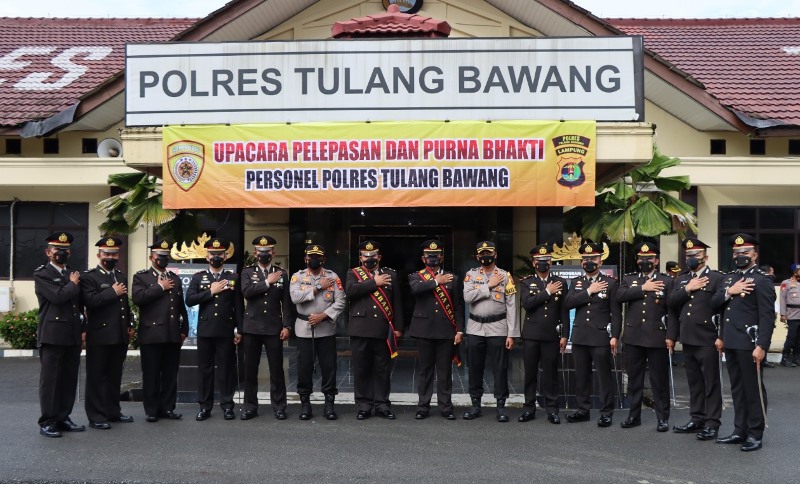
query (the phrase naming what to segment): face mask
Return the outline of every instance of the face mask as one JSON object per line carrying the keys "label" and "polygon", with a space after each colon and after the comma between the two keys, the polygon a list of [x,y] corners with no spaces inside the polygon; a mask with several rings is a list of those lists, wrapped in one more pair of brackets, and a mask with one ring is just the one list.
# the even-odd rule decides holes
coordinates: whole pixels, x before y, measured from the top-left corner
{"label": "face mask", "polygon": [[583,265],[584,270],[588,273],[592,273],[597,270],[598,266],[599,265],[595,262],[591,261],[586,261]]}
{"label": "face mask", "polygon": [[653,263],[652,261],[642,260],[638,265],[642,273],[649,273],[653,268]]}
{"label": "face mask", "polygon": [[163,270],[168,266],[169,260],[169,256],[164,255],[160,255],[155,258],[155,266],[160,269]]}
{"label": "face mask", "polygon": [[59,264],[66,264],[66,263],[69,259],[69,255],[67,251],[63,250],[57,250],[54,254],[54,261]]}
{"label": "face mask", "polygon": [[735,265],[739,268],[744,268],[748,267],[751,263],[752,259],[748,256],[735,256],[734,261]]}
{"label": "face mask", "polygon": [[322,266],[322,260],[317,258],[310,258],[307,264],[310,269],[315,270]]}
{"label": "face mask", "polygon": [[374,257],[373,257],[366,259],[364,262],[364,266],[368,268],[368,269],[372,269],[376,267],[378,264],[378,259]]}
{"label": "face mask", "polygon": [[545,261],[538,261],[536,262],[535,263],[535,267],[536,271],[543,273],[548,271],[550,267],[550,263]]}
{"label": "face mask", "polygon": [[484,266],[488,266],[492,265],[495,261],[495,256],[490,255],[486,255],[484,256],[480,256],[478,259],[481,265]]}
{"label": "face mask", "polygon": [[687,265],[689,269],[693,271],[697,269],[702,263],[701,259],[694,258],[690,258],[688,259],[687,260]]}
{"label": "face mask", "polygon": [[425,265],[428,267],[438,267],[440,264],[440,258],[437,256],[430,256],[425,258]]}
{"label": "face mask", "polygon": [[111,271],[114,269],[118,261],[117,259],[102,259],[101,262],[102,265],[106,270]]}
{"label": "face mask", "polygon": [[272,254],[270,253],[259,253],[258,258],[258,260],[261,264],[266,265],[270,263],[272,259]]}
{"label": "face mask", "polygon": [[209,262],[210,262],[211,267],[215,268],[219,268],[222,267],[224,261],[223,257],[219,256],[215,256],[211,258]]}

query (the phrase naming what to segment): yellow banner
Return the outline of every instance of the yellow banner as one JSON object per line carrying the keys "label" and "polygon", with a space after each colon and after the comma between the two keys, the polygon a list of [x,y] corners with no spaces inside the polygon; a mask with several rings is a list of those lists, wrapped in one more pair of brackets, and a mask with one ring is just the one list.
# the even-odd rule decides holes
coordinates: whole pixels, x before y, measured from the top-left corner
{"label": "yellow banner", "polygon": [[187,126],[169,126],[162,129],[165,154],[163,174],[165,208],[250,208],[462,206],[588,206],[593,204],[595,191],[596,127],[594,121],[499,121],[493,122],[455,121],[435,122],[327,123]]}

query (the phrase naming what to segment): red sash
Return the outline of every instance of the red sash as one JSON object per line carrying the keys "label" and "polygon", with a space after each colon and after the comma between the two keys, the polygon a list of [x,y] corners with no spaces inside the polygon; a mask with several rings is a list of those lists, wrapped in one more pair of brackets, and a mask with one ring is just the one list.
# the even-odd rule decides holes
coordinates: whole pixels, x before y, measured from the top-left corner
{"label": "red sash", "polygon": [[[443,286],[437,284],[433,291],[436,299],[454,329],[454,333],[457,333],[458,329],[456,324],[454,310],[451,297],[447,291]],[[430,281],[434,280],[434,272],[428,267],[417,272],[423,281]],[[452,360],[459,368],[461,365],[460,349],[459,345],[454,345]]]}
{"label": "red sash", "polygon": [[[374,292],[370,293],[372,300],[376,303],[383,313],[389,325],[389,329],[387,337],[387,344],[391,359],[398,356],[398,349],[393,323],[393,309],[388,297],[382,288],[378,287]],[[351,270],[362,282],[373,278],[372,274],[360,267],[358,267]]]}

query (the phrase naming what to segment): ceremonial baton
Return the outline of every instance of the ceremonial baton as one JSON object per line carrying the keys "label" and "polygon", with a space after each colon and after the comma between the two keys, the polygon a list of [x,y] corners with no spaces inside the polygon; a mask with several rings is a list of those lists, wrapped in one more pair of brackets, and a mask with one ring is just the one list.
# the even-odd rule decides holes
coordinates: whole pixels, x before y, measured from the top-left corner
{"label": "ceremonial baton", "polygon": [[[568,402],[567,389],[568,385],[566,377],[565,356],[564,350],[561,350],[562,381],[564,388],[564,395],[565,409],[569,409]],[[559,338],[563,338],[563,324],[559,324],[556,329],[558,330]]]}
{"label": "ceremonial baton", "polygon": [[240,377],[240,370],[239,365],[240,367],[239,352],[239,345],[235,343],[234,348],[235,346],[236,368],[236,386],[237,392],[239,399],[240,411],[241,413],[242,397],[240,387],[241,382]]}
{"label": "ceremonial baton", "polygon": [[[761,372],[760,361],[756,361],[757,379],[758,388],[761,408],[763,417],[764,417],[765,427],[768,427],[767,415],[766,412],[762,387],[762,381]],[[754,325],[747,327],[746,333],[750,336],[753,343],[755,344],[758,338],[758,327]]]}
{"label": "ceremonial baton", "polygon": [[[671,404],[674,408],[676,405],[676,401],[674,380],[673,365],[673,360],[672,356],[673,352],[673,348],[668,348],[668,353],[669,375],[671,394]],[[662,323],[666,329],[667,321],[667,316],[662,316]]]}
{"label": "ceremonial baton", "polygon": [[[719,380],[721,401],[723,411],[725,408],[724,392],[723,383],[723,373],[722,352],[718,352]],[[718,338],[721,338],[720,315],[716,314],[712,316],[712,321],[716,328],[718,333]]]}
{"label": "ceremonial baton", "polygon": [[[622,393],[621,391],[619,382],[616,374],[614,374],[617,370],[617,366],[616,351],[612,349],[611,353],[614,367],[614,371],[612,374],[614,381],[620,408],[621,410],[623,407]],[[612,338],[611,325],[609,322],[606,329],[610,339]]]}
{"label": "ceremonial baton", "polygon": [[311,328],[312,340],[312,364],[313,366],[312,371],[315,376],[316,374],[316,366],[315,345],[315,325],[311,325],[309,321],[309,323]]}

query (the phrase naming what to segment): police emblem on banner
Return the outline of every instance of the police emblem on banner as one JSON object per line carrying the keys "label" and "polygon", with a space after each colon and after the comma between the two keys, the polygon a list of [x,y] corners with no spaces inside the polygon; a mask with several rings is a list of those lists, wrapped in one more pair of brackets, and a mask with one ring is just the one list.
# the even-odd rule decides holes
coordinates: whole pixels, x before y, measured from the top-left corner
{"label": "police emblem on banner", "polygon": [[185,191],[190,190],[197,182],[202,172],[204,164],[204,144],[192,141],[183,140],[170,144],[167,148],[167,167],[172,178],[179,187]]}
{"label": "police emblem on banner", "polygon": [[582,185],[586,179],[584,168],[585,164],[584,159],[586,156],[591,140],[586,137],[578,135],[565,135],[556,137],[552,140],[556,150],[558,169],[557,182],[561,185],[571,189]]}

